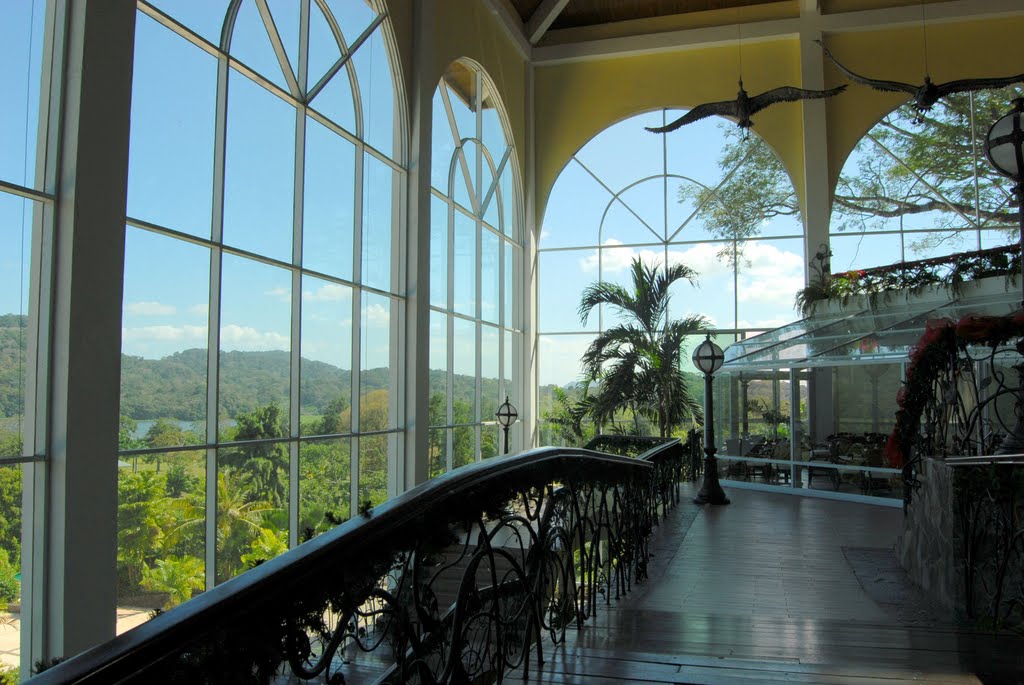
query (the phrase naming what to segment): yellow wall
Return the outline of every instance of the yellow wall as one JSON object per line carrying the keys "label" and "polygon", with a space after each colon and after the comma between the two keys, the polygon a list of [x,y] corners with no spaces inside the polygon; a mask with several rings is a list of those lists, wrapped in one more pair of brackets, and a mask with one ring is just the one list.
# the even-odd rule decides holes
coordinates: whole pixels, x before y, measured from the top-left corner
{"label": "yellow wall", "polygon": [[[639,112],[665,107],[691,108],[704,102],[734,99],[738,90],[739,53],[736,45],[582,62],[538,68],[536,72],[536,163],[537,223],[539,227],[551,187],[566,163],[587,141],[610,125]],[[743,75],[745,89],[752,95],[783,85],[801,84],[798,46],[794,39],[743,45]],[[784,103],[763,111],[754,117],[754,130],[774,148],[789,172],[796,188],[803,192],[801,103]]]}
{"label": "yellow wall", "polygon": [[[939,83],[962,78],[1000,76],[1024,73],[1024,47],[1021,42],[1024,31],[1024,18],[1002,18],[990,20],[927,25],[928,69],[934,82]],[[904,28],[833,35],[825,41],[834,57],[852,71],[866,77],[893,80],[916,84],[922,83],[925,71],[922,28],[918,25]],[[851,84],[845,93],[829,102],[827,120],[829,135],[830,183],[834,187],[846,159],[858,141],[886,114],[910,98],[901,94],[878,92],[862,85]],[[842,74],[826,61],[825,79],[828,86],[846,82]]]}

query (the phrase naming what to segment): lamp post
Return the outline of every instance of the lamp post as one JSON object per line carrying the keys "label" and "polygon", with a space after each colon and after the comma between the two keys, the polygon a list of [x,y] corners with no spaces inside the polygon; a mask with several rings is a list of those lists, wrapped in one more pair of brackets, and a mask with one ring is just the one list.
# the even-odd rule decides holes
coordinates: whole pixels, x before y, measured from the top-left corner
{"label": "lamp post", "polygon": [[697,369],[703,373],[705,378],[704,420],[705,452],[704,478],[702,487],[695,499],[694,503],[720,505],[729,504],[729,500],[722,489],[718,478],[713,419],[713,373],[722,367],[724,360],[723,350],[711,340],[709,333],[707,338],[693,350],[692,360]]}
{"label": "lamp post", "polygon": [[518,413],[515,407],[510,404],[508,395],[506,400],[498,409],[495,415],[498,422],[502,427],[504,435],[504,447],[503,454],[508,454],[509,446],[509,429],[516,421],[518,417]]}
{"label": "lamp post", "polygon": [[[1024,131],[1022,127],[1024,116],[1024,98],[1017,98],[1012,101],[1013,109],[995,122],[986,135],[984,146],[985,155],[996,171],[1014,181],[1013,192],[1018,207],[1020,262],[1022,273],[1021,282],[1024,289]],[[1020,380],[1020,386],[1017,391],[1017,401],[1015,409],[1016,421],[1010,432],[995,451],[996,454],[1017,454],[1024,453],[1024,403],[1020,394],[1024,391],[1024,364],[1016,364]],[[1024,337],[1016,343],[1017,354],[1024,355]],[[1022,291],[1022,309],[1024,309],[1024,291]]]}

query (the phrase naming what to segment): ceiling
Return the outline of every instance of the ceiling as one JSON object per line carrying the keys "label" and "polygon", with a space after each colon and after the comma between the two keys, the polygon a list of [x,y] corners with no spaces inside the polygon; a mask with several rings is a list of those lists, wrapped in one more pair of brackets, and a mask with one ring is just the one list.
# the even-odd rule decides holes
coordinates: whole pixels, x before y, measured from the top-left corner
{"label": "ceiling", "polygon": [[[548,28],[554,30],[585,27],[624,21],[715,10],[730,9],[783,2],[788,0],[569,0]],[[552,5],[544,0],[509,0],[524,24],[528,24],[539,8],[543,5]]]}

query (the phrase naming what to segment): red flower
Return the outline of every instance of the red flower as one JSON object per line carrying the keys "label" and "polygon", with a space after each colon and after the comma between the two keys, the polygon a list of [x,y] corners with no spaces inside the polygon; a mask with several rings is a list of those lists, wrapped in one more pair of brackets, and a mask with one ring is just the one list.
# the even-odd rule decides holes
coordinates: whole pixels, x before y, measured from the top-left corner
{"label": "red flower", "polygon": [[896,434],[895,428],[888,438],[884,450],[884,455],[891,467],[900,468],[904,465],[904,456],[902,448]]}
{"label": "red flower", "polygon": [[999,316],[985,316],[969,314],[963,317],[956,325],[956,334],[958,338],[969,342],[996,345],[1011,337],[1014,326],[1013,322],[1009,317]]}

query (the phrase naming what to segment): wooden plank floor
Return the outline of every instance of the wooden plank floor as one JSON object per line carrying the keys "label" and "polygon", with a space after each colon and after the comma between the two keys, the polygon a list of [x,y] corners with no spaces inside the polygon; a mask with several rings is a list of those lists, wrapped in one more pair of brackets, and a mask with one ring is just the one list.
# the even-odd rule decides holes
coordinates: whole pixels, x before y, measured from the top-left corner
{"label": "wooden plank floor", "polygon": [[[875,601],[876,587],[865,589],[844,553],[844,548],[891,549],[902,527],[902,512],[896,509],[746,490],[731,492],[732,505],[693,511],[689,500],[660,525],[652,543],[653,558],[648,581],[634,586],[633,593],[605,608],[581,631],[570,630],[565,645],[545,648],[543,668],[530,665],[530,682],[561,683],[806,683],[1001,683],[1024,684],[1024,640],[956,629],[951,622],[932,612],[894,611],[893,605]],[[867,584],[891,582],[891,575],[865,576]]]}

